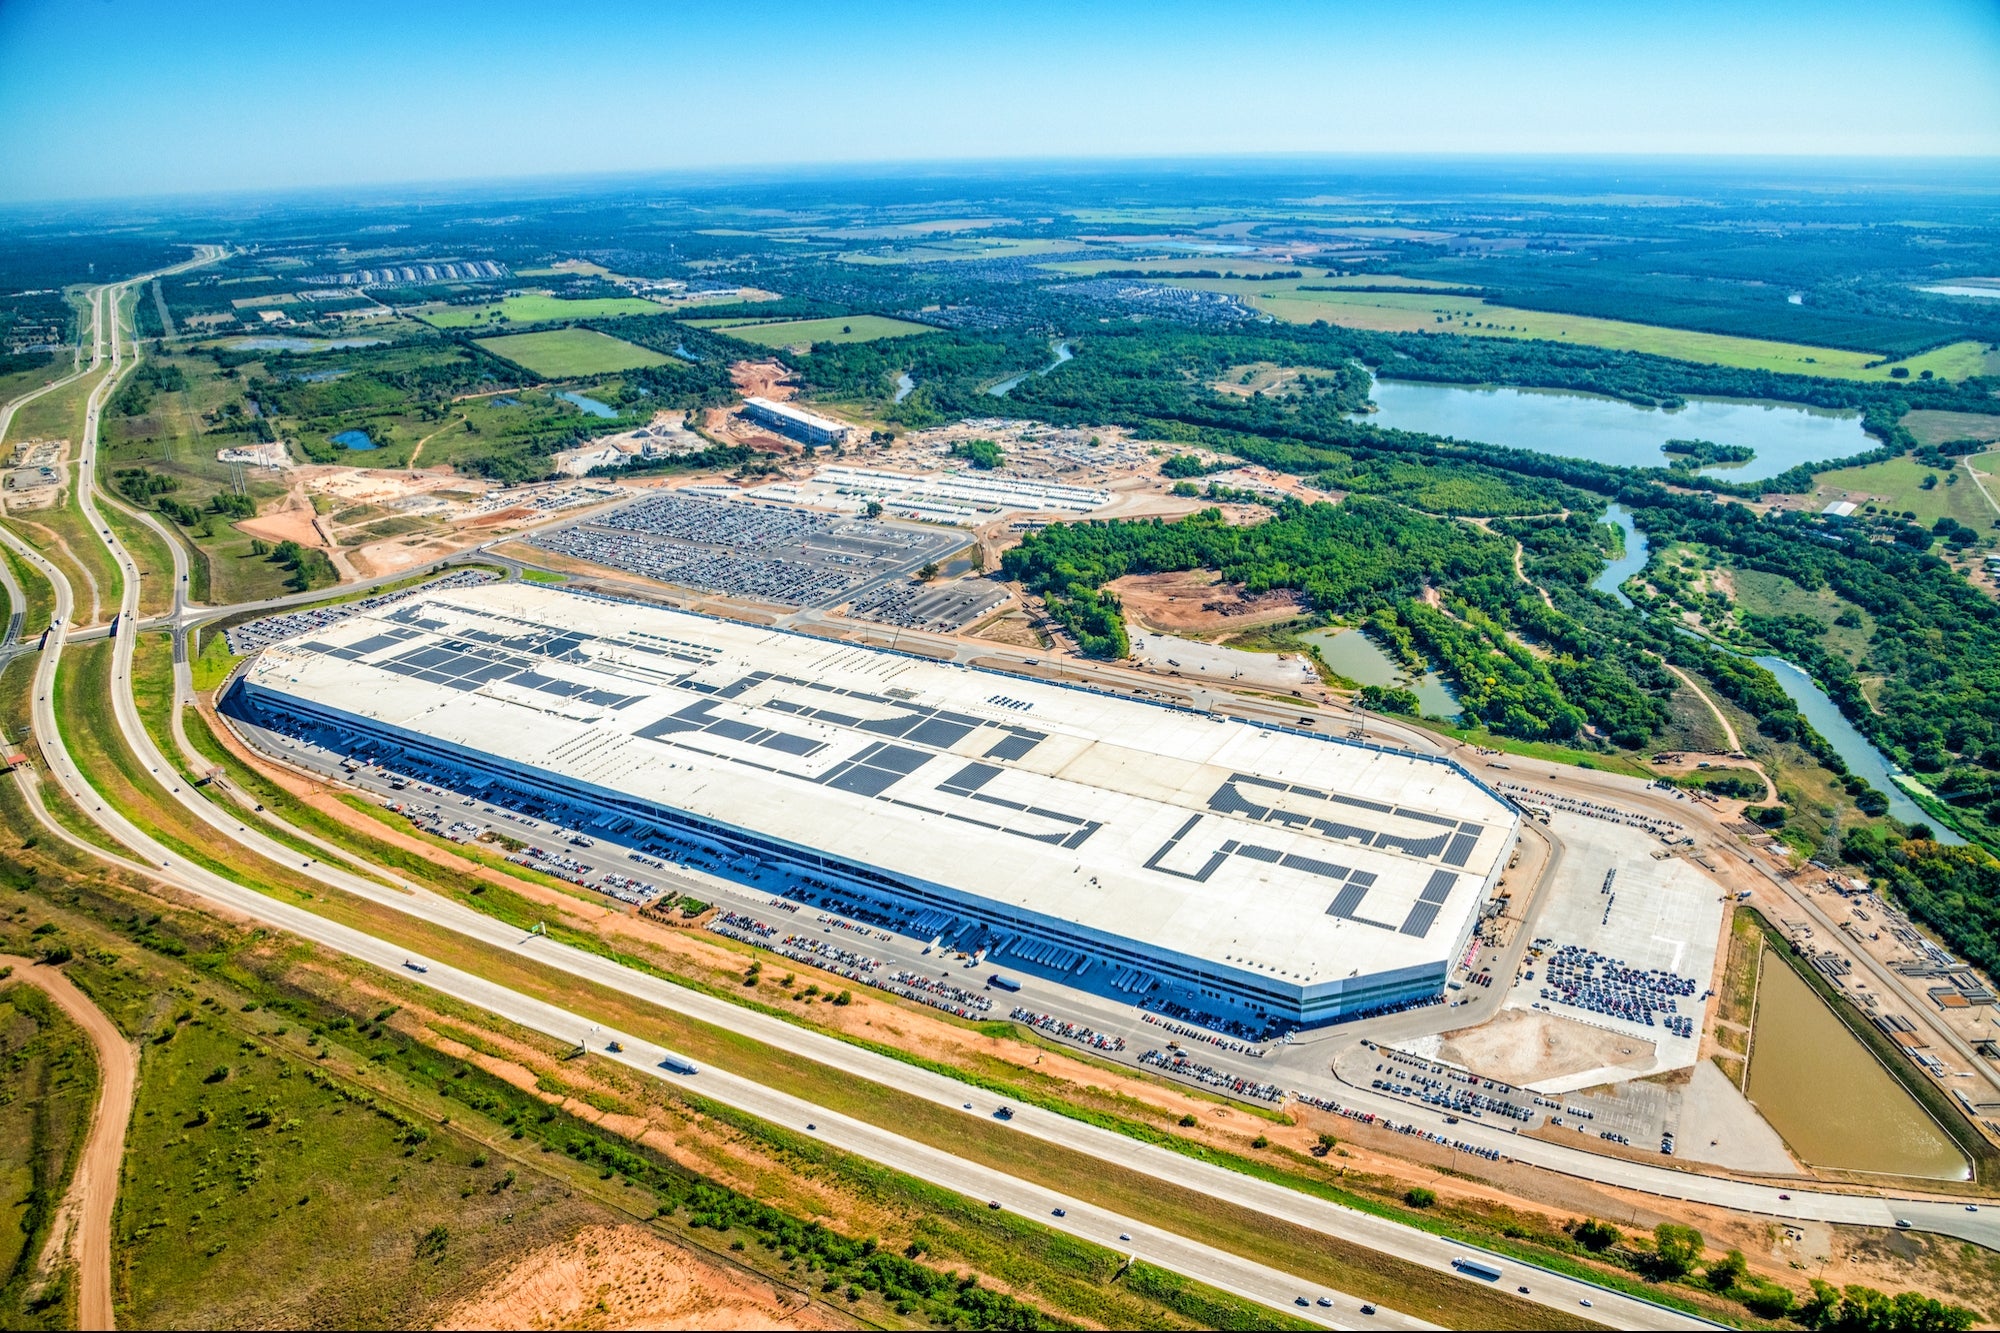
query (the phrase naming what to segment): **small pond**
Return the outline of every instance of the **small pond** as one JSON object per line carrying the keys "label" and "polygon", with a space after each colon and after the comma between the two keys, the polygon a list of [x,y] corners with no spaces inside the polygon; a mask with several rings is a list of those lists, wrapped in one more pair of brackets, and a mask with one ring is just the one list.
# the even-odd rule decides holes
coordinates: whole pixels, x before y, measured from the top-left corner
{"label": "small pond", "polygon": [[1380,378],[1371,393],[1379,409],[1367,419],[1379,425],[1620,466],[1664,467],[1670,459],[1660,448],[1670,439],[1696,439],[1753,448],[1756,457],[1746,463],[1703,469],[1706,474],[1744,481],[1767,479],[1801,463],[1850,457],[1879,447],[1862,429],[1859,414],[1765,402],[1695,398],[1679,409],[1642,408],[1617,399],[1562,391],[1408,382]]}
{"label": "small pond", "polygon": [[563,391],[554,396],[578,407],[587,414],[597,417],[610,419],[616,418],[619,414],[617,410],[601,402],[573,391]]}
{"label": "small pond", "polygon": [[1320,659],[1330,670],[1359,684],[1408,689],[1416,694],[1422,714],[1455,720],[1460,714],[1460,707],[1447,686],[1435,671],[1425,671],[1420,677],[1412,674],[1386,653],[1382,647],[1362,630],[1351,628],[1332,628],[1311,631],[1299,637],[1318,648]]}
{"label": "small pond", "polygon": [[329,437],[332,442],[350,451],[371,451],[379,448],[366,431],[358,429],[350,429],[334,434]]}
{"label": "small pond", "polygon": [[253,337],[236,340],[231,346],[236,350],[263,351],[278,351],[302,353],[383,345],[384,339],[352,339],[314,340],[286,337]]}

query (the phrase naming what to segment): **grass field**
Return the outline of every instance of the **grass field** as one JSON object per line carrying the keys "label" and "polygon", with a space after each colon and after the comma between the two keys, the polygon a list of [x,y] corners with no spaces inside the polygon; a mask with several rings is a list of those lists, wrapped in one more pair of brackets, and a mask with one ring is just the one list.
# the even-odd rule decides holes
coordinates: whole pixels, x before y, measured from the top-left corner
{"label": "grass field", "polygon": [[[1304,324],[1322,319],[1340,326],[1394,332],[1447,332],[1471,336],[1507,337],[1575,343],[1735,367],[1848,379],[1889,380],[1893,368],[1906,367],[1914,377],[1926,368],[1947,379],[1980,373],[1987,357],[1980,343],[1959,343],[1898,362],[1869,368],[1875,354],[1501,306],[1476,298],[1373,291],[1354,286],[1335,290],[1302,290],[1335,285],[1324,279],[1272,282],[1219,279],[1189,279],[1186,287],[1236,294],[1249,305],[1287,322]],[[1227,266],[1219,259],[1207,266]]]}
{"label": "grass field", "polygon": [[529,324],[563,320],[666,313],[662,306],[637,297],[618,297],[566,299],[544,292],[528,292],[509,295],[492,302],[479,305],[426,307],[412,312],[420,319],[436,328],[449,329],[481,327],[497,323]]}
{"label": "grass field", "polygon": [[[1852,663],[1862,661],[1875,628],[1874,618],[1827,587],[1808,592],[1784,576],[1751,569],[1737,569],[1733,575],[1737,607],[1743,611],[1766,616],[1809,616],[1826,626],[1826,645]],[[1835,619],[1850,611],[1861,623],[1857,626],[1836,625]]]}
{"label": "grass field", "polygon": [[717,327],[715,331],[736,339],[769,347],[809,346],[814,343],[857,343],[933,332],[928,326],[892,318],[873,315],[853,315],[823,319],[734,324]]}
{"label": "grass field", "polygon": [[672,358],[590,329],[566,328],[557,330],[480,339],[477,345],[544,378],[556,379],[603,374],[670,363]]}
{"label": "grass field", "polygon": [[58,1283],[45,1289],[37,1281],[37,1260],[46,1241],[56,1207],[72,1175],[98,1091],[98,1069],[89,1040],[40,990],[18,981],[0,983],[0,1213],[10,1224],[0,1228],[0,1323],[11,1329],[74,1326],[74,1284]]}
{"label": "grass field", "polygon": [[2000,441],[2000,414],[1992,414],[1929,410],[1918,410],[1906,414],[1901,422],[1921,444],[1932,445],[1960,439]]}
{"label": "grass field", "polygon": [[[1868,501],[1895,512],[1915,512],[1919,524],[1928,528],[1945,515],[1987,534],[2000,514],[1966,473],[1967,463],[1949,472],[1928,467],[1910,456],[1884,462],[1818,474],[1809,506],[1817,509],[1836,499],[1870,497]],[[1970,460],[1985,477],[2000,472],[2000,455],[1987,454]],[[1925,477],[1936,478],[1930,490],[1923,487]],[[1986,486],[1994,488],[2000,484],[1989,480]]]}

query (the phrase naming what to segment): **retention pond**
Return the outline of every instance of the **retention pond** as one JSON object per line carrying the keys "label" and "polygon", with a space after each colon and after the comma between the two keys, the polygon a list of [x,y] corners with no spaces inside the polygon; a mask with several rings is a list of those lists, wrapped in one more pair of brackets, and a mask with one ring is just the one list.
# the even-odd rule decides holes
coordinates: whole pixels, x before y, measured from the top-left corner
{"label": "retention pond", "polygon": [[1360,685],[1407,689],[1416,694],[1422,714],[1456,720],[1462,710],[1436,671],[1414,673],[1404,668],[1362,630],[1351,628],[1314,630],[1299,636],[1318,650],[1319,659],[1332,671]]}
{"label": "retention pond", "polygon": [[1828,1008],[1817,993],[1768,947],[1761,956],[1747,1095],[1798,1156],[1817,1168],[1945,1180],[1969,1179],[1971,1165],[1947,1134]]}

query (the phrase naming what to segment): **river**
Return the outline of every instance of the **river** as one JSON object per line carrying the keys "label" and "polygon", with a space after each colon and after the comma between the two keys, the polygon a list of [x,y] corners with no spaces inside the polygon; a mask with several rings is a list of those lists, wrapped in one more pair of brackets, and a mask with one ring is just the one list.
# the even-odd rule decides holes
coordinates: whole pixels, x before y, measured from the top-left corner
{"label": "river", "polygon": [[1746,1094],[1800,1158],[1818,1167],[1952,1181],[1969,1179],[1969,1164],[1951,1139],[1784,960],[1767,948],[1761,957]]}
{"label": "river", "polygon": [[1670,439],[1698,439],[1753,448],[1756,457],[1747,463],[1703,469],[1704,474],[1741,481],[1764,480],[1801,463],[1844,458],[1876,449],[1879,443],[1862,430],[1859,414],[1765,402],[1721,399],[1691,399],[1679,409],[1642,408],[1617,399],[1573,392],[1379,380],[1371,392],[1379,410],[1367,419],[1375,424],[1620,466],[1661,468],[1670,460],[1660,447]]}
{"label": "river", "polygon": [[[1899,769],[1856,727],[1806,671],[1785,659],[1767,655],[1752,659],[1771,672],[1786,695],[1853,772],[1885,795],[1889,803],[1889,814],[1907,823],[1923,822],[1931,826],[1938,841],[1961,846],[1964,840],[1926,813],[1892,778]],[[1634,602],[1622,591],[1622,584],[1644,568],[1649,555],[1649,544],[1624,507],[1615,503],[1608,505],[1605,517],[1624,533],[1625,552],[1592,581],[1592,588],[1609,593],[1629,608]]]}
{"label": "river", "polygon": [[906,372],[900,372],[897,378],[897,389],[893,399],[896,404],[904,401],[916,386],[912,377]]}
{"label": "river", "polygon": [[1606,568],[1591,584],[1594,589],[1608,593],[1627,608],[1635,604],[1622,590],[1622,585],[1644,567],[1649,557],[1649,541],[1633,522],[1629,512],[1621,504],[1613,503],[1607,506],[1606,520],[1619,527],[1623,534],[1624,554],[1611,561]]}
{"label": "river", "polygon": [[1059,366],[1072,358],[1073,354],[1068,343],[1065,341],[1056,343],[1053,348],[1053,359],[1049,364],[1036,370],[1023,372],[997,384],[988,389],[988,393],[997,397],[1003,397],[1020,383],[1032,375],[1045,376]]}
{"label": "river", "polygon": [[1785,659],[1770,655],[1754,657],[1755,662],[1770,671],[1801,713],[1826,740],[1856,775],[1863,778],[1887,797],[1891,816],[1909,823],[1922,822],[1931,826],[1938,841],[1952,845],[1964,845],[1964,840],[1919,807],[1893,780],[1892,774],[1899,771],[1841,712],[1834,702],[1803,669]]}

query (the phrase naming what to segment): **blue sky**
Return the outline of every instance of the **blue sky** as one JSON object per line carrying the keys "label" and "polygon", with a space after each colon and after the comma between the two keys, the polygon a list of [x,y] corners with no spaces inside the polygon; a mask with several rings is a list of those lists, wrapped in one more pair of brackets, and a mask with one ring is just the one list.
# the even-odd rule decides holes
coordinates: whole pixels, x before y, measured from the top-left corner
{"label": "blue sky", "polygon": [[10,202],[693,168],[971,159],[1274,153],[1734,154],[2000,156],[2000,5],[1991,0],[1590,3],[1185,3],[1175,0],[995,4],[660,0],[653,3],[227,0],[5,0],[0,13],[0,195]]}

